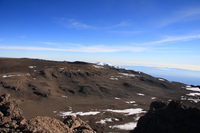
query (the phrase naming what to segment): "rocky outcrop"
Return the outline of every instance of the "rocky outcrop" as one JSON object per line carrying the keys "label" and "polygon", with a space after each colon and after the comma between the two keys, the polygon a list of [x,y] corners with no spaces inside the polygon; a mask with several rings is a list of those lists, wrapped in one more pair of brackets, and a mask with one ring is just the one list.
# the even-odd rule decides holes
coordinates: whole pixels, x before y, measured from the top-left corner
{"label": "rocky outcrop", "polygon": [[62,122],[65,124],[69,127],[69,129],[76,133],[95,133],[91,127],[85,122],[80,119],[80,118],[73,116],[69,116]]}
{"label": "rocky outcrop", "polygon": [[10,96],[9,94],[5,94],[0,97],[0,132],[8,133],[7,132],[13,133],[16,132],[23,132],[42,133],[57,133],[55,132],[64,133],[95,133],[95,131],[85,122],[81,120],[81,119],[74,116],[69,116],[62,122],[59,120],[52,118],[48,117],[44,117],[38,116],[29,120],[26,120],[22,112],[18,107],[17,109],[15,102],[12,100],[10,100]]}
{"label": "rocky outcrop", "polygon": [[151,103],[149,111],[143,116],[139,119],[137,126],[131,133],[199,133],[200,131],[200,109],[198,108],[187,107],[182,105],[179,101],[172,101],[168,104],[164,102],[158,101],[156,101]]}
{"label": "rocky outcrop", "polygon": [[10,96],[9,94],[5,94],[0,97],[0,132],[18,132],[23,131],[24,127],[25,129],[26,119],[22,116],[22,112],[18,107],[17,109],[13,101],[10,100]]}

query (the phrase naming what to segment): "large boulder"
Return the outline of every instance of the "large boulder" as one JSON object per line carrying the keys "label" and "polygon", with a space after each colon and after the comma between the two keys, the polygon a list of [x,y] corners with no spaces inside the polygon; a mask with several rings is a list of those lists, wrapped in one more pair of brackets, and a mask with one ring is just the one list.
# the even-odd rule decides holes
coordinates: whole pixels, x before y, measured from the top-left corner
{"label": "large boulder", "polygon": [[138,120],[138,122],[137,127],[130,133],[199,133],[200,131],[200,109],[195,107],[188,107],[184,106],[179,102],[181,101],[172,101],[167,104],[167,103],[159,101],[156,101],[151,103],[149,111],[143,116]]}

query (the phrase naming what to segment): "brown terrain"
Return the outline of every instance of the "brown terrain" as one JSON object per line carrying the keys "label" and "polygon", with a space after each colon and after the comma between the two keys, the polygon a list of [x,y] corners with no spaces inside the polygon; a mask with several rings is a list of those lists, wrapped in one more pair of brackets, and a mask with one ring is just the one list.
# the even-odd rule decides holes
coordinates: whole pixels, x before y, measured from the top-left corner
{"label": "brown terrain", "polygon": [[[44,120],[48,121],[49,117],[51,117],[64,122],[71,115],[75,115],[82,120],[89,124],[94,131],[99,132],[114,132],[127,133],[134,128],[134,123],[149,109],[149,105],[154,101],[164,101],[179,100],[186,105],[191,106],[200,107],[200,103],[190,99],[199,98],[195,96],[188,98],[187,94],[193,92],[185,89],[186,85],[182,83],[168,81],[164,79],[153,77],[144,73],[132,70],[121,69],[110,66],[104,66],[83,62],[72,62],[62,61],[64,62],[42,60],[38,59],[30,59],[24,58],[20,59],[6,58],[0,58],[0,95],[6,94],[10,94],[11,97],[22,111],[25,118],[34,124],[34,119],[43,119],[43,117],[48,117]],[[120,127],[126,127],[127,124],[132,124],[133,128],[120,129]],[[139,111],[134,113],[135,109],[141,110]]]}

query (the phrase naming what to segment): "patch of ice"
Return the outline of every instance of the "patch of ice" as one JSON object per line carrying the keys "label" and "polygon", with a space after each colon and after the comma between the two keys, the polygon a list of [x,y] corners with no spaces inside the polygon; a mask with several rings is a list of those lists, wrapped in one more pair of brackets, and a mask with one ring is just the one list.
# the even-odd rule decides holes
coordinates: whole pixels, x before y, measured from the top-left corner
{"label": "patch of ice", "polygon": [[200,96],[200,93],[190,93],[188,94],[185,95],[192,96]]}
{"label": "patch of ice", "polygon": [[29,66],[29,68],[32,68],[30,69],[37,67],[35,66]]}
{"label": "patch of ice", "polygon": [[74,116],[78,115],[82,116],[89,115],[95,115],[101,112],[97,111],[84,112],[80,111],[82,112],[77,112],[73,113],[73,111],[63,112],[61,111],[58,115],[62,116],[64,119],[65,116],[74,115]]}
{"label": "patch of ice", "polygon": [[134,77],[136,76],[134,74],[124,73],[117,73],[123,75],[123,76]]}
{"label": "patch of ice", "polygon": [[114,80],[118,80],[118,78],[114,78],[112,77],[109,79]]}
{"label": "patch of ice", "polygon": [[131,104],[136,103],[135,101],[126,101],[125,103]]}
{"label": "patch of ice", "polygon": [[113,129],[116,128],[120,130],[132,130],[137,126],[137,122],[128,122],[130,123],[126,123],[121,125],[116,125],[110,126],[108,127]]}
{"label": "patch of ice", "polygon": [[122,113],[127,116],[130,115],[141,113],[145,113],[147,111],[143,111],[143,109],[139,108],[134,108],[136,109],[131,108],[130,109],[118,110],[107,109],[104,111],[107,111],[117,113]]}
{"label": "patch of ice", "polygon": [[140,96],[145,96],[145,94],[139,93],[136,94]]}
{"label": "patch of ice", "polygon": [[62,97],[67,98],[69,98],[67,96],[63,95],[62,96]]}
{"label": "patch of ice", "polygon": [[186,90],[195,91],[199,91],[200,93],[200,89],[197,87],[186,86]]}
{"label": "patch of ice", "polygon": [[22,76],[19,74],[15,75],[4,75],[1,77],[5,78],[18,76]]}

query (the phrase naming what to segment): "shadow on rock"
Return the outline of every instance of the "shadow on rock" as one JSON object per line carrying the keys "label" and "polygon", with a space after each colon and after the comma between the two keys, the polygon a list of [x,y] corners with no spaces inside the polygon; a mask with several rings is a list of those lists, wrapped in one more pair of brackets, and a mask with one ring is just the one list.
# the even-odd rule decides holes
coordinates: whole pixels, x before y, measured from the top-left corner
{"label": "shadow on rock", "polygon": [[129,133],[199,133],[200,131],[200,109],[198,108],[188,107],[184,106],[178,101],[172,101],[168,104],[164,102],[158,101],[156,101],[151,103],[149,111],[143,116],[139,119],[137,126],[134,130]]}

